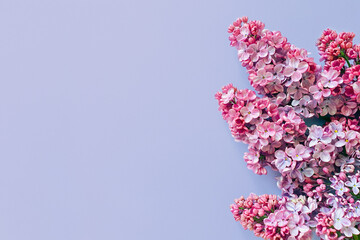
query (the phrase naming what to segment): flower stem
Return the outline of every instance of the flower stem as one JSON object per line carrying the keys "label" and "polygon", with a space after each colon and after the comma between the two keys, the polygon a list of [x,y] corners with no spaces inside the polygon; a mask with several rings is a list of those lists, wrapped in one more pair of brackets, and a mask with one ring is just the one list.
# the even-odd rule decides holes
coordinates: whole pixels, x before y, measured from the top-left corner
{"label": "flower stem", "polygon": [[340,56],[344,58],[348,65],[348,67],[351,67],[351,65],[348,59],[348,58],[343,50],[340,51]]}

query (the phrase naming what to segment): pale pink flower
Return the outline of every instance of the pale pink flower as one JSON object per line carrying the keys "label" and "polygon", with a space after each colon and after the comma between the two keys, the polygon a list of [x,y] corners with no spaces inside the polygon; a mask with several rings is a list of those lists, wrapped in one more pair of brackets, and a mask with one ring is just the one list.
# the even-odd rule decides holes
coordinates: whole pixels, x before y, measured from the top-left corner
{"label": "pale pink flower", "polygon": [[313,155],[314,158],[319,158],[324,162],[329,162],[331,159],[331,153],[334,152],[335,148],[335,146],[333,145],[327,145],[320,143],[315,146],[315,151]]}
{"label": "pale pink flower", "polygon": [[360,183],[357,181],[357,177],[354,175],[350,177],[350,181],[348,181],[344,184],[347,185],[345,186],[352,187],[352,190],[355,195],[357,195],[359,192]]}
{"label": "pale pink flower", "polygon": [[344,217],[344,210],[342,208],[338,208],[334,213],[334,218],[333,216],[334,224],[334,228],[338,230],[340,230],[344,227],[348,227],[351,226],[351,221],[348,219]]}
{"label": "pale pink flower", "polygon": [[339,181],[332,185],[332,187],[336,190],[336,194],[339,196],[341,196],[345,193],[349,191],[350,190],[346,187],[345,186],[343,182],[341,181]]}
{"label": "pale pink flower", "polygon": [[290,157],[283,151],[281,150],[277,150],[275,153],[275,158],[276,158],[274,162],[276,167],[278,168],[281,173],[286,167],[287,167],[291,165],[292,161]]}
{"label": "pale pink flower", "polygon": [[341,109],[341,113],[346,116],[350,116],[353,113],[354,109],[358,107],[358,104],[354,102],[348,101],[343,103],[343,107]]}
{"label": "pale pink flower", "polygon": [[284,76],[282,72],[284,65],[282,64],[276,64],[276,65],[273,70],[273,74],[274,78],[279,79],[281,82],[284,78]]}
{"label": "pale pink flower", "polygon": [[302,177],[300,177],[300,179],[304,179],[306,177],[310,177],[315,173],[313,168],[309,167],[308,168],[306,163],[303,163],[302,167],[299,170],[300,173]]}
{"label": "pale pink flower", "polygon": [[247,51],[247,45],[243,42],[239,42],[238,51],[238,57],[240,61],[247,61],[245,60],[249,59],[250,55]]}
{"label": "pale pink flower", "polygon": [[345,226],[342,228],[342,232],[343,232],[345,236],[350,238],[354,235],[359,235],[360,233],[358,229],[356,228],[355,227],[356,224],[358,224],[358,222],[353,221],[350,226]]}
{"label": "pale pink flower", "polygon": [[308,68],[308,64],[305,62],[300,62],[300,60],[295,58],[291,58],[289,62],[289,65],[285,67],[283,74],[287,77],[291,77],[291,80],[295,82],[299,81],[302,77],[302,75]]}
{"label": "pale pink flower", "polygon": [[275,31],[271,33],[273,33],[273,34],[270,39],[269,42],[270,45],[276,48],[281,48],[282,44],[285,43],[286,43],[286,38],[281,35],[281,32],[277,31]]}
{"label": "pale pink flower", "polygon": [[331,142],[331,138],[325,134],[324,135],[323,129],[322,127],[314,125],[313,124],[310,128],[310,132],[308,138],[312,140],[309,142],[309,146],[312,147],[319,143],[329,144]]}
{"label": "pale pink flower", "polygon": [[238,37],[238,41],[240,42],[240,41],[245,39],[248,38],[248,37],[250,34],[249,24],[244,24],[240,29],[240,33]]}
{"label": "pale pink flower", "polygon": [[261,164],[259,162],[259,154],[258,154],[253,151],[249,151],[244,154],[244,159],[247,164],[248,169],[249,169],[256,173],[261,169]]}
{"label": "pale pink flower", "polygon": [[272,213],[269,216],[269,217],[264,220],[264,223],[267,225],[276,227],[277,226],[282,228],[288,224],[288,221],[292,214],[285,210],[279,210]]}
{"label": "pale pink flower", "polygon": [[243,107],[240,111],[243,117],[244,117],[244,121],[247,123],[249,123],[252,119],[257,118],[260,116],[260,111],[256,108],[255,107],[253,103],[249,103],[246,107]]}
{"label": "pale pink flower", "polygon": [[275,132],[273,136],[272,135],[272,140],[276,141],[280,141],[281,140],[283,135],[283,131],[282,127],[276,124],[275,123],[273,127]]}
{"label": "pale pink flower", "polygon": [[293,95],[293,99],[298,100],[300,100],[304,94],[308,93],[307,89],[303,88],[299,83],[300,82],[297,82],[292,84],[288,87],[288,91],[287,91],[292,97]]}
{"label": "pale pink flower", "polygon": [[335,165],[339,167],[341,167],[342,170],[344,166],[350,164],[352,165],[355,161],[355,159],[351,157],[342,155],[338,156],[341,157],[335,161]]}
{"label": "pale pink flower", "polygon": [[249,46],[247,51],[250,56],[251,61],[255,62],[259,60],[259,58],[263,58],[267,56],[268,54],[268,48],[267,44],[263,41],[259,41],[255,44],[256,43],[252,44]]}
{"label": "pale pink flower", "polygon": [[350,152],[351,147],[356,145],[358,143],[357,134],[355,131],[351,130],[347,132],[346,131],[345,137],[336,142],[335,145],[336,147],[340,147],[345,146],[347,152]]}
{"label": "pale pink flower", "polygon": [[304,146],[304,145],[299,144],[294,148],[287,148],[285,152],[289,156],[294,160],[297,161],[301,161],[310,157],[311,150]]}
{"label": "pale pink flower", "polygon": [[338,138],[336,137],[343,138],[345,137],[345,132],[344,134],[342,126],[339,122],[339,124],[337,124],[333,122],[331,122],[328,126],[328,128],[332,134],[331,137],[333,139]]}
{"label": "pale pink flower", "polygon": [[340,77],[339,76],[340,72],[337,71],[332,69],[331,70],[321,73],[321,76],[320,81],[323,86],[327,88],[334,88],[343,82],[343,79]]}
{"label": "pale pink flower", "polygon": [[320,105],[321,110],[322,110],[320,114],[322,116],[324,116],[328,114],[333,115],[335,115],[337,111],[336,105],[333,101],[329,100],[326,100],[320,103]]}
{"label": "pale pink flower", "polygon": [[247,89],[243,89],[236,92],[236,98],[240,99],[238,100],[247,101],[252,101],[256,99],[257,97],[255,92],[251,90]]}
{"label": "pale pink flower", "polygon": [[267,72],[264,68],[260,69],[259,69],[256,74],[257,74],[255,78],[253,79],[253,83],[256,85],[264,86],[265,85],[273,79],[273,74],[271,72]]}
{"label": "pale pink flower", "polygon": [[304,217],[300,216],[297,214],[293,214],[293,216],[289,219],[288,226],[289,227],[291,236],[298,236],[299,232],[304,233],[308,231],[309,231],[309,227],[305,225],[305,221]]}
{"label": "pale pink flower", "polygon": [[235,90],[236,89],[232,88],[231,89],[230,88],[226,94],[222,94],[221,100],[222,100],[224,104],[226,104],[230,102],[230,101],[234,99],[235,95],[235,93],[234,95]]}
{"label": "pale pink flower", "polygon": [[324,89],[315,85],[309,88],[310,93],[313,95],[314,99],[319,100],[323,97],[329,97],[331,94],[331,90],[329,89]]}
{"label": "pale pink flower", "polygon": [[295,202],[290,201],[286,203],[286,209],[290,211],[292,213],[296,214],[302,210],[303,206],[303,204],[299,202],[293,203]]}
{"label": "pale pink flower", "polygon": [[267,121],[262,124],[259,124],[257,127],[259,134],[259,136],[265,139],[271,136],[273,136],[275,135],[275,131],[274,126],[276,125]]}
{"label": "pale pink flower", "polygon": [[314,199],[310,197],[307,199],[308,205],[309,206],[303,206],[303,208],[302,212],[306,214],[308,214],[312,212],[318,208],[318,205],[317,200]]}
{"label": "pale pink flower", "polygon": [[293,107],[294,105],[294,111],[299,114],[302,114],[305,118],[311,117],[308,106],[312,103],[311,98],[307,95],[304,96],[298,100],[294,99],[291,104]]}
{"label": "pale pink flower", "polygon": [[353,206],[354,210],[354,214],[358,217],[360,216],[360,201],[359,200],[357,201],[356,202]]}
{"label": "pale pink flower", "polygon": [[268,153],[268,154],[272,154],[274,153],[276,149],[280,148],[282,144],[279,142],[277,142],[269,141],[269,143],[261,148],[261,150]]}

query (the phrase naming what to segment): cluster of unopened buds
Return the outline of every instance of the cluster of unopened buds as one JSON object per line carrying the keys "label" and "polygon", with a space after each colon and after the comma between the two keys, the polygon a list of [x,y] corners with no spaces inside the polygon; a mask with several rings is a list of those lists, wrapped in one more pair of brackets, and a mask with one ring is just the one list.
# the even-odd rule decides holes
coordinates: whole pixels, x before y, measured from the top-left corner
{"label": "cluster of unopened buds", "polygon": [[239,60],[249,73],[249,80],[255,91],[244,89],[238,89],[231,84],[225,86],[215,96],[218,101],[220,110],[224,119],[228,124],[235,140],[248,144],[248,151],[244,157],[248,168],[260,175],[266,174],[268,168],[279,172],[278,185],[282,192],[282,196],[251,194],[248,198],[240,197],[230,207],[235,219],[240,222],[243,227],[253,231],[255,235],[264,239],[277,240],[283,239],[298,240],[312,239],[312,233],[325,240],[331,239],[360,239],[360,124],[359,120],[360,112],[360,58],[360,45],[353,45],[354,33],[338,33],[329,29],[325,30],[317,43],[321,58],[325,63],[324,68],[317,64],[308,55],[307,51],[291,45],[281,33],[264,29],[264,24],[259,21],[248,21],[246,16],[235,21],[229,28],[231,46],[237,48]]}

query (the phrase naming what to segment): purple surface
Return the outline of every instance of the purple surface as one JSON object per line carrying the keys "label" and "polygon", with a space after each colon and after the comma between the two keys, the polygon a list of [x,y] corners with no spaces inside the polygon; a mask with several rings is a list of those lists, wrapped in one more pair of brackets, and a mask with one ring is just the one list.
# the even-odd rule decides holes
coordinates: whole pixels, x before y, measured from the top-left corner
{"label": "purple surface", "polygon": [[[260,177],[247,170],[242,157],[247,145],[234,142],[225,123],[222,119],[213,96],[224,85],[231,82],[240,88],[248,88],[247,75],[237,60],[235,49],[229,47],[227,28],[232,21],[244,15],[264,21],[267,29],[280,30],[293,44],[307,49],[318,59],[315,42],[327,26],[340,31],[359,31],[358,11],[360,4],[353,1],[343,1],[337,5],[328,1],[226,1],[142,1],[78,0],[26,1],[0,1],[0,55],[1,63],[0,80],[0,239],[9,240],[111,240],[170,239],[175,240],[194,239],[256,239],[249,231],[245,231],[233,219],[228,207],[234,198],[251,193],[278,193],[273,175]],[[340,7],[351,3],[350,7],[339,12]]]}

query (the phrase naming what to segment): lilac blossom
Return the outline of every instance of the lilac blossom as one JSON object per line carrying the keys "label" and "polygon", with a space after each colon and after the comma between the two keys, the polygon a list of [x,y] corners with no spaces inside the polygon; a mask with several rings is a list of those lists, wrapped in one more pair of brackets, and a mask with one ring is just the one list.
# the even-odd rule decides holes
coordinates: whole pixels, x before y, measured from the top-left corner
{"label": "lilac blossom", "polygon": [[354,235],[358,235],[360,234],[359,230],[354,226],[358,223],[354,222],[352,222],[350,226],[344,226],[342,229],[342,231],[346,237],[352,237]]}
{"label": "lilac blossom", "polygon": [[340,73],[338,71],[334,70],[330,70],[328,71],[324,71],[321,75],[320,81],[323,86],[327,88],[334,88],[343,82],[343,79],[340,77],[339,76]]}
{"label": "lilac blossom", "polygon": [[310,157],[311,150],[306,147],[302,145],[296,145],[296,147],[294,148],[287,148],[286,150],[286,154],[292,158],[293,160],[297,161],[301,161]]}
{"label": "lilac blossom", "polygon": [[285,67],[283,74],[287,77],[291,77],[291,80],[295,82],[299,81],[302,77],[302,74],[308,69],[308,65],[306,62],[302,62],[298,59],[294,58],[291,58],[289,62],[289,65]]}
{"label": "lilac blossom", "polygon": [[344,217],[344,210],[342,208],[338,208],[334,213],[334,218],[333,216],[334,224],[334,228],[338,230],[340,230],[344,227],[348,227],[351,226],[351,221],[348,219]]}
{"label": "lilac blossom", "polygon": [[351,187],[354,194],[357,195],[359,192],[360,183],[358,181],[357,177],[354,175],[350,177],[350,181],[347,181],[345,184],[346,186]]}
{"label": "lilac blossom", "polygon": [[335,143],[336,148],[337,147],[340,147],[345,146],[347,152],[349,152],[351,147],[355,146],[358,142],[357,136],[358,134],[354,131],[347,131],[343,139],[341,139]]}
{"label": "lilac blossom", "polygon": [[340,196],[341,196],[345,193],[349,191],[349,189],[345,187],[344,183],[343,181],[339,181],[332,185],[332,187],[336,190],[336,194]]}
{"label": "lilac blossom", "polygon": [[243,107],[240,111],[240,112],[243,116],[246,123],[250,122],[251,120],[260,116],[260,111],[256,108],[255,107],[252,103],[250,103],[245,107]]}
{"label": "lilac blossom", "polygon": [[312,140],[309,142],[309,146],[312,147],[319,143],[328,144],[331,142],[331,138],[328,136],[323,132],[323,128],[319,126],[313,125],[310,128],[309,138]]}
{"label": "lilac blossom", "polygon": [[275,165],[279,170],[281,172],[287,167],[291,165],[292,161],[292,160],[285,152],[281,150],[277,150],[275,153],[276,160],[275,161]]}
{"label": "lilac blossom", "polygon": [[331,153],[335,150],[335,146],[333,145],[325,145],[321,143],[315,146],[315,150],[313,156],[315,158],[320,158],[321,161],[325,162],[329,162],[331,159]]}

